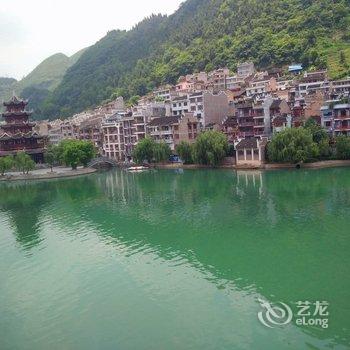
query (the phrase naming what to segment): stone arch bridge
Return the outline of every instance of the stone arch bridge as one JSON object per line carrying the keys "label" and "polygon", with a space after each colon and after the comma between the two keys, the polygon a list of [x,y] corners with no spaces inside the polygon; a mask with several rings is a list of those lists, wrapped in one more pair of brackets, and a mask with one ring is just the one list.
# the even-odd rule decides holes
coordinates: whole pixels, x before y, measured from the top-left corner
{"label": "stone arch bridge", "polygon": [[100,157],[93,159],[88,165],[88,167],[93,168],[100,168],[111,167],[115,167],[119,166],[118,162],[115,160],[110,158],[104,157]]}

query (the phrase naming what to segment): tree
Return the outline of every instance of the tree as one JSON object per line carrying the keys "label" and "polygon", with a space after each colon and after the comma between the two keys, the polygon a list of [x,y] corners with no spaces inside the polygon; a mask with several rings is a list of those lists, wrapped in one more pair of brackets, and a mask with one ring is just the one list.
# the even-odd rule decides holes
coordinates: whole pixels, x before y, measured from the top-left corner
{"label": "tree", "polygon": [[338,159],[350,159],[350,137],[344,136],[346,135],[343,135],[336,137],[336,155]]}
{"label": "tree", "polygon": [[193,147],[193,157],[194,161],[200,164],[209,165],[213,167],[219,165],[226,155],[228,144],[226,136],[222,133],[217,131],[210,130],[202,133],[198,136],[196,141]]}
{"label": "tree", "polygon": [[88,163],[96,156],[96,151],[95,147],[92,142],[85,141],[81,141],[77,144],[79,148],[82,152],[80,160],[81,164],[85,167],[87,167]]}
{"label": "tree", "polygon": [[3,175],[12,168],[14,164],[13,158],[11,156],[8,156],[4,157],[0,157],[0,172],[1,176],[5,176]]}
{"label": "tree", "polygon": [[182,141],[177,145],[176,150],[182,161],[186,164],[192,164],[193,162],[192,153],[192,149],[191,145],[187,142],[186,141]]}
{"label": "tree", "polygon": [[57,148],[54,148],[54,153],[56,153],[56,159],[61,161],[67,165],[71,166],[73,170],[77,169],[78,165],[83,165],[85,168],[91,160],[95,157],[96,153],[95,147],[90,141],[80,140],[64,140],[60,142]]}
{"label": "tree", "polygon": [[19,151],[15,157],[15,163],[17,170],[23,173],[24,174],[28,174],[29,172],[30,171],[35,169],[35,163],[30,156],[25,153],[26,152],[21,151],[20,153]]}
{"label": "tree", "polygon": [[53,145],[50,145],[44,154],[45,162],[46,163],[50,166],[51,172],[53,172],[53,167],[55,164],[57,160],[58,151],[58,147]]}
{"label": "tree", "polygon": [[311,132],[312,136],[314,142],[319,143],[323,140],[325,140],[329,139],[326,129],[317,124],[317,123],[313,118],[309,118],[306,122],[304,126],[307,129]]}
{"label": "tree", "polygon": [[167,144],[163,141],[159,142],[161,143],[156,143],[153,148],[153,157],[156,163],[162,163],[168,161],[171,154],[171,150],[168,144]]}
{"label": "tree", "polygon": [[276,162],[297,163],[306,161],[316,157],[319,155],[317,144],[313,141],[312,134],[309,129],[303,128],[289,128],[279,133],[274,135],[272,139],[267,148],[268,152],[268,157],[271,161]]}
{"label": "tree", "polygon": [[80,163],[80,161],[83,156],[82,151],[78,146],[76,143],[68,143],[64,146],[63,153],[64,164],[71,166],[72,170],[76,170],[78,166]]}
{"label": "tree", "polygon": [[152,162],[154,154],[155,142],[152,138],[148,137],[146,137],[138,143],[134,149],[133,154],[133,158],[135,162],[140,164],[146,161],[150,163]]}
{"label": "tree", "polygon": [[320,158],[325,159],[329,158],[332,154],[332,150],[330,144],[330,138],[328,134],[327,133],[326,129],[317,124],[317,123],[314,119],[310,118],[305,122],[304,128],[311,132],[313,141],[317,144],[319,156]]}

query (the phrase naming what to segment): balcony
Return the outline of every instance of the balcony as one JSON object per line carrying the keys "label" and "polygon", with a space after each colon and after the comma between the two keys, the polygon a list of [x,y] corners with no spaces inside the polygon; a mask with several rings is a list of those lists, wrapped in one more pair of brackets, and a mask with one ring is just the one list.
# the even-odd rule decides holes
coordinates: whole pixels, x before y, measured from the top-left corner
{"label": "balcony", "polygon": [[334,120],[350,120],[350,113],[345,113],[347,114],[338,114],[337,116],[337,113],[334,117]]}
{"label": "balcony", "polygon": [[239,127],[252,127],[254,126],[254,122],[241,122],[243,123],[239,123]]}
{"label": "balcony", "polygon": [[254,123],[254,128],[264,128],[265,126],[265,124],[263,123],[256,123],[255,125]]}
{"label": "balcony", "polygon": [[166,131],[154,131],[150,132],[151,136],[171,136],[172,138],[172,131],[170,130]]}
{"label": "balcony", "polygon": [[335,125],[334,128],[335,131],[350,131],[350,124],[348,125]]}

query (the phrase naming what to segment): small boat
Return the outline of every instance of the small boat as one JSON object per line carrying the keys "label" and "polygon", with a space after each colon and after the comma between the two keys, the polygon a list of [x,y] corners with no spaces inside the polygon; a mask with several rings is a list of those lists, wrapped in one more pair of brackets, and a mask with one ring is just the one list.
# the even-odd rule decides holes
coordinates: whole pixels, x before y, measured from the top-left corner
{"label": "small boat", "polygon": [[149,170],[149,168],[148,167],[140,166],[136,166],[134,167],[130,167],[126,169],[129,172],[133,172],[133,173],[137,172],[141,172]]}

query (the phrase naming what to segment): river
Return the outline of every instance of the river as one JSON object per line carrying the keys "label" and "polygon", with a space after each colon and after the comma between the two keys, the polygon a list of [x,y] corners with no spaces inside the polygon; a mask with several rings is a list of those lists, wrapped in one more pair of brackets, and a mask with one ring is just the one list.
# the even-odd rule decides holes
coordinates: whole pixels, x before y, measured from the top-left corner
{"label": "river", "polygon": [[[0,184],[0,349],[215,349],[350,349],[350,168],[313,170],[233,172],[229,170],[166,170],[132,174],[117,170],[79,178],[22,183]],[[294,318],[283,326],[280,319],[273,319],[274,323],[262,322],[258,315],[266,321],[266,308],[260,304],[264,301],[275,307],[285,305]],[[301,302],[310,302],[308,319],[313,318],[327,319],[327,328],[312,324],[297,325]],[[322,302],[326,306],[317,313],[316,305]]]}

